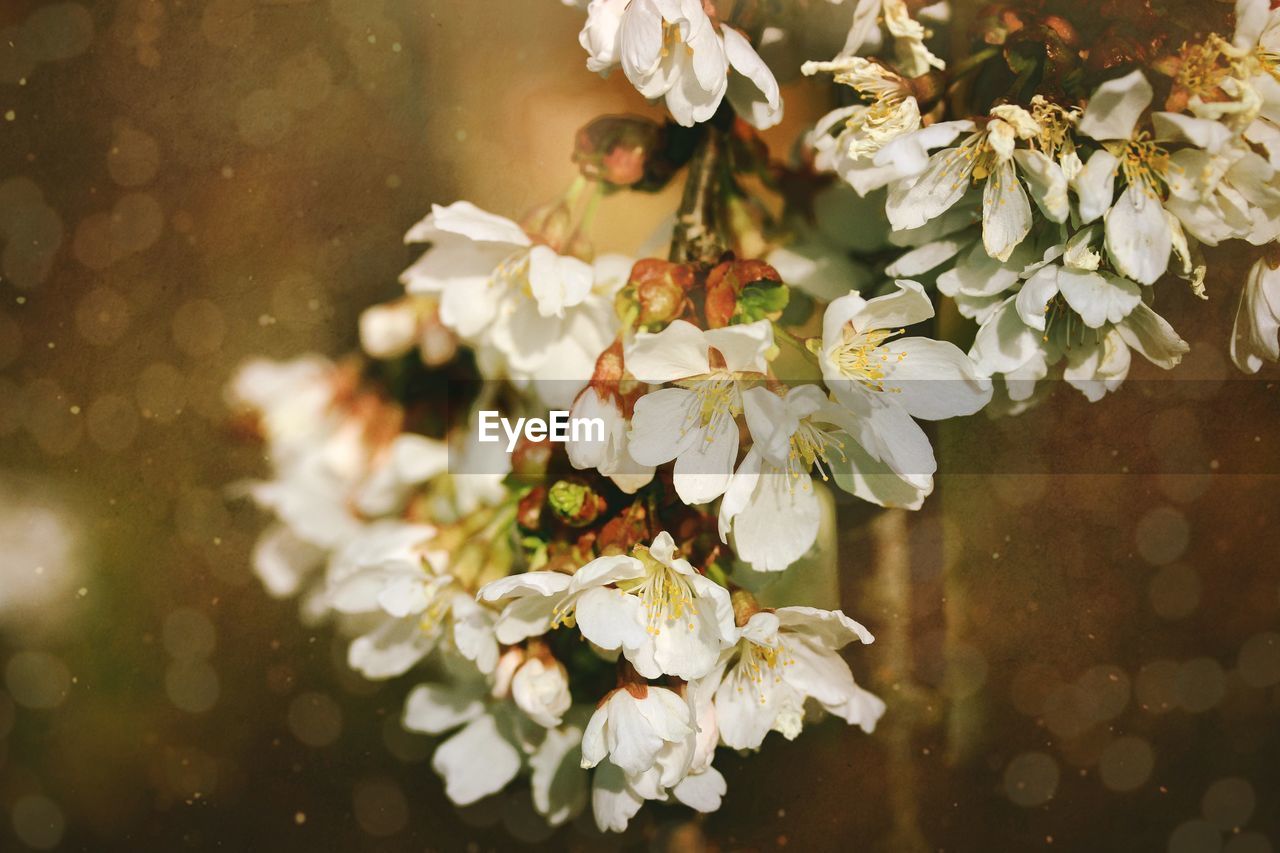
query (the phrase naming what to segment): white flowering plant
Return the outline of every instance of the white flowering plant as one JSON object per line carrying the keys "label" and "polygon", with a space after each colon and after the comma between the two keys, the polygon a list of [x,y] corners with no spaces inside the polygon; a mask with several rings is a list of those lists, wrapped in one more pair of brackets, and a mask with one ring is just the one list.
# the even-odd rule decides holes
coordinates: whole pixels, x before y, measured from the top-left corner
{"label": "white flowering plant", "polygon": [[[879,506],[917,510],[932,491],[937,463],[923,423],[1039,403],[1052,376],[1097,400],[1122,385],[1133,353],[1171,370],[1189,347],[1155,308],[1171,286],[1208,299],[1206,248],[1234,240],[1252,255],[1229,348],[1248,373],[1280,357],[1280,13],[1266,0],[1132,4],[1045,0],[990,5],[958,34],[948,4],[884,0],[845,2],[850,29],[838,54],[773,68],[767,60],[805,13],[768,0],[590,0],[580,39],[591,72],[621,71],[643,97],[665,104],[670,121],[608,115],[580,130],[573,152],[580,174],[562,197],[514,221],[462,201],[436,206],[405,237],[427,248],[403,274],[404,297],[368,308],[359,320],[364,353],[336,363],[319,356],[245,365],[227,392],[264,442],[273,473],[249,492],[275,519],[254,551],[255,567],[271,594],[299,597],[307,621],[330,620],[349,641],[348,664],[367,679],[412,678],[403,726],[442,737],[432,763],[453,802],[469,805],[526,777],[535,809],[556,826],[589,808],[600,830],[622,831],[647,800],[676,801],[703,813],[718,809],[728,785],[714,765],[716,749],[759,750],[772,730],[789,739],[825,714],[872,733],[886,705],[856,682],[841,649],[873,641],[869,631],[839,610],[783,598],[781,579],[832,546],[831,489]],[[590,239],[599,200],[655,190],[684,180],[665,258],[595,255]],[[777,74],[799,72],[843,100],[781,157],[758,134],[783,120]],[[477,430],[478,412],[524,417],[562,410],[601,427],[586,437],[490,443]],[[941,309],[973,321],[968,350],[935,336]]]}

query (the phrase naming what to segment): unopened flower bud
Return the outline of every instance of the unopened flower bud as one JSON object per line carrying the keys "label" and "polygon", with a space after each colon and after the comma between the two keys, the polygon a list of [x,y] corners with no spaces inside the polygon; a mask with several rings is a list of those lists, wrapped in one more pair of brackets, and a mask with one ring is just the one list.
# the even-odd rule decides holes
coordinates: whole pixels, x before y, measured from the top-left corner
{"label": "unopened flower bud", "polygon": [[587,485],[567,480],[560,480],[553,484],[547,494],[547,503],[558,519],[572,527],[582,527],[593,523],[607,507],[607,502]]}
{"label": "unopened flower bud", "polygon": [[534,484],[540,482],[545,478],[552,453],[552,447],[549,440],[533,441],[522,434],[512,453],[512,473],[521,481],[527,484]]}
{"label": "unopened flower bud", "polygon": [[398,358],[411,351],[418,341],[420,321],[418,307],[410,296],[390,302],[369,307],[362,312],[359,319],[360,342],[366,353],[376,359],[388,360]]}
{"label": "unopened flower bud", "polygon": [[520,501],[517,508],[516,520],[520,527],[530,531],[537,530],[540,526],[542,509],[546,499],[546,489],[542,486],[537,486],[528,492]]}
{"label": "unopened flower bud", "polygon": [[433,305],[423,315],[421,319],[419,345],[421,360],[427,367],[437,367],[445,364],[453,359],[457,352],[459,343],[456,334],[440,321],[438,305]]}
{"label": "unopened flower bud", "polygon": [[751,617],[761,610],[760,606],[753,594],[744,589],[735,589],[731,595],[731,599],[736,625],[743,626],[749,621]]}
{"label": "unopened flower bud", "polygon": [[643,181],[651,159],[661,146],[663,128],[651,120],[633,116],[604,116],[593,121],[579,130],[576,138],[573,159],[584,177],[619,187],[635,186]]}
{"label": "unopened flower bud", "polygon": [[649,535],[646,510],[642,504],[637,503],[606,523],[601,530],[596,543],[601,554],[609,554],[628,553],[635,543],[639,542]]}
{"label": "unopened flower bud", "polygon": [[572,702],[567,671],[559,661],[548,654],[544,656],[532,656],[519,667],[511,682],[511,694],[516,705],[535,722],[547,728],[553,728],[559,725],[563,716],[569,709]]}
{"label": "unopened flower bud", "polygon": [[640,326],[664,325],[680,317],[684,312],[688,292],[695,282],[694,269],[688,265],[678,264],[658,259],[643,259],[634,264],[628,284],[620,296],[634,300],[638,309],[636,321]]}
{"label": "unopened flower bud", "polygon": [[1055,33],[1066,46],[1075,46],[1079,44],[1079,34],[1075,27],[1066,19],[1056,15],[1048,15],[1043,20],[1044,25]]}
{"label": "unopened flower bud", "polygon": [[739,298],[748,285],[758,282],[781,283],[781,275],[772,267],[760,260],[732,260],[723,262],[712,269],[707,278],[705,308],[708,326],[713,329],[728,326],[738,310]]}
{"label": "unopened flower bud", "polygon": [[501,655],[495,668],[492,679],[491,695],[497,699],[505,699],[511,695],[513,677],[525,660],[525,653],[523,649],[516,647],[509,649]]}

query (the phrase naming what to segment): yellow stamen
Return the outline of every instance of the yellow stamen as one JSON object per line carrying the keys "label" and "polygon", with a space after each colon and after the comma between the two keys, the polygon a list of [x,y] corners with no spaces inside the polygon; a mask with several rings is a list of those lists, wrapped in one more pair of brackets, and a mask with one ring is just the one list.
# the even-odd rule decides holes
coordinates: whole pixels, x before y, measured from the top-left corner
{"label": "yellow stamen", "polygon": [[832,359],[842,376],[859,381],[874,391],[886,391],[883,382],[887,374],[885,369],[891,357],[898,363],[906,358],[906,352],[891,353],[883,346],[887,339],[906,330],[875,330],[859,333],[847,326],[842,342],[833,349]]}

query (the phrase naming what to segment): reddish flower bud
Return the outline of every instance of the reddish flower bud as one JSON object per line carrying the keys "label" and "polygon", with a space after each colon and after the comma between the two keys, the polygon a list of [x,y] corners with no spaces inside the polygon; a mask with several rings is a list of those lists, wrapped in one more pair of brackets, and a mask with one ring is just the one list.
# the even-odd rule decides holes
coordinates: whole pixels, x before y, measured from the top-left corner
{"label": "reddish flower bud", "polygon": [[688,292],[695,283],[695,271],[690,265],[678,264],[658,259],[642,259],[634,265],[625,294],[629,294],[638,308],[637,323],[642,326],[658,324],[664,325],[684,314]]}
{"label": "reddish flower bud", "polygon": [[527,493],[518,503],[516,519],[519,526],[526,530],[533,531],[539,528],[541,521],[541,513],[546,497],[546,489],[539,485]]}
{"label": "reddish flower bud", "polygon": [[649,119],[632,116],[604,116],[593,121],[579,130],[576,138],[573,159],[584,177],[620,187],[632,186],[643,182],[650,160],[661,147],[662,127]]}
{"label": "reddish flower bud", "polygon": [[550,440],[532,441],[522,434],[512,453],[512,473],[521,481],[527,483],[537,483],[543,480],[546,476],[553,449]]}
{"label": "reddish flower bud", "polygon": [[733,260],[720,263],[710,271],[707,280],[705,310],[709,328],[721,328],[730,324],[737,308],[738,298],[744,287],[755,282],[764,281],[781,283],[781,277],[774,268],[760,260]]}
{"label": "reddish flower bud", "polygon": [[604,525],[596,542],[600,553],[628,553],[634,545],[643,541],[650,535],[647,522],[647,512],[642,504],[636,503],[608,522]]}

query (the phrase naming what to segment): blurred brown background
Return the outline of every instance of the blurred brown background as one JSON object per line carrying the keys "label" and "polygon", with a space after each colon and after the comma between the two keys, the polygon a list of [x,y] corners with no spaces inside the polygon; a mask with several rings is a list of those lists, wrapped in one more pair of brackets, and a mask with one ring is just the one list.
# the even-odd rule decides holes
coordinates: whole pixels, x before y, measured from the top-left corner
{"label": "blurred brown background", "polygon": [[[841,571],[846,610],[876,631],[878,644],[851,656],[856,672],[891,702],[883,727],[871,738],[829,722],[747,760],[725,753],[717,761],[731,784],[723,810],[697,825],[680,809],[655,807],[622,838],[599,837],[585,820],[548,838],[516,795],[456,811],[428,766],[431,741],[401,732],[395,722],[408,683],[370,685],[346,674],[331,634],[299,625],[294,604],[269,600],[249,572],[248,552],[262,517],[224,498],[226,484],[263,471],[257,451],[228,432],[220,389],[242,357],[350,349],[359,308],[397,292],[396,276],[412,257],[400,237],[431,205],[464,197],[509,217],[560,192],[574,174],[567,157],[573,129],[601,112],[650,110],[619,76],[605,82],[586,71],[575,38],[582,14],[551,0],[217,0],[44,3],[4,0],[0,23],[0,850],[497,850],[537,841],[551,848],[974,850],[1034,849],[1262,852],[1280,844],[1280,589],[1276,373],[1238,381],[1224,356],[1240,265],[1224,257],[1205,307],[1179,296],[1169,312],[1194,349],[1175,382],[1140,376],[1102,405],[1088,406],[1067,388],[1031,415],[993,423],[978,417],[938,435],[944,475],[926,511],[910,518],[846,508]],[[597,230],[603,250],[633,249],[674,205],[669,196],[610,199]],[[792,88],[781,143],[823,108]]]}

